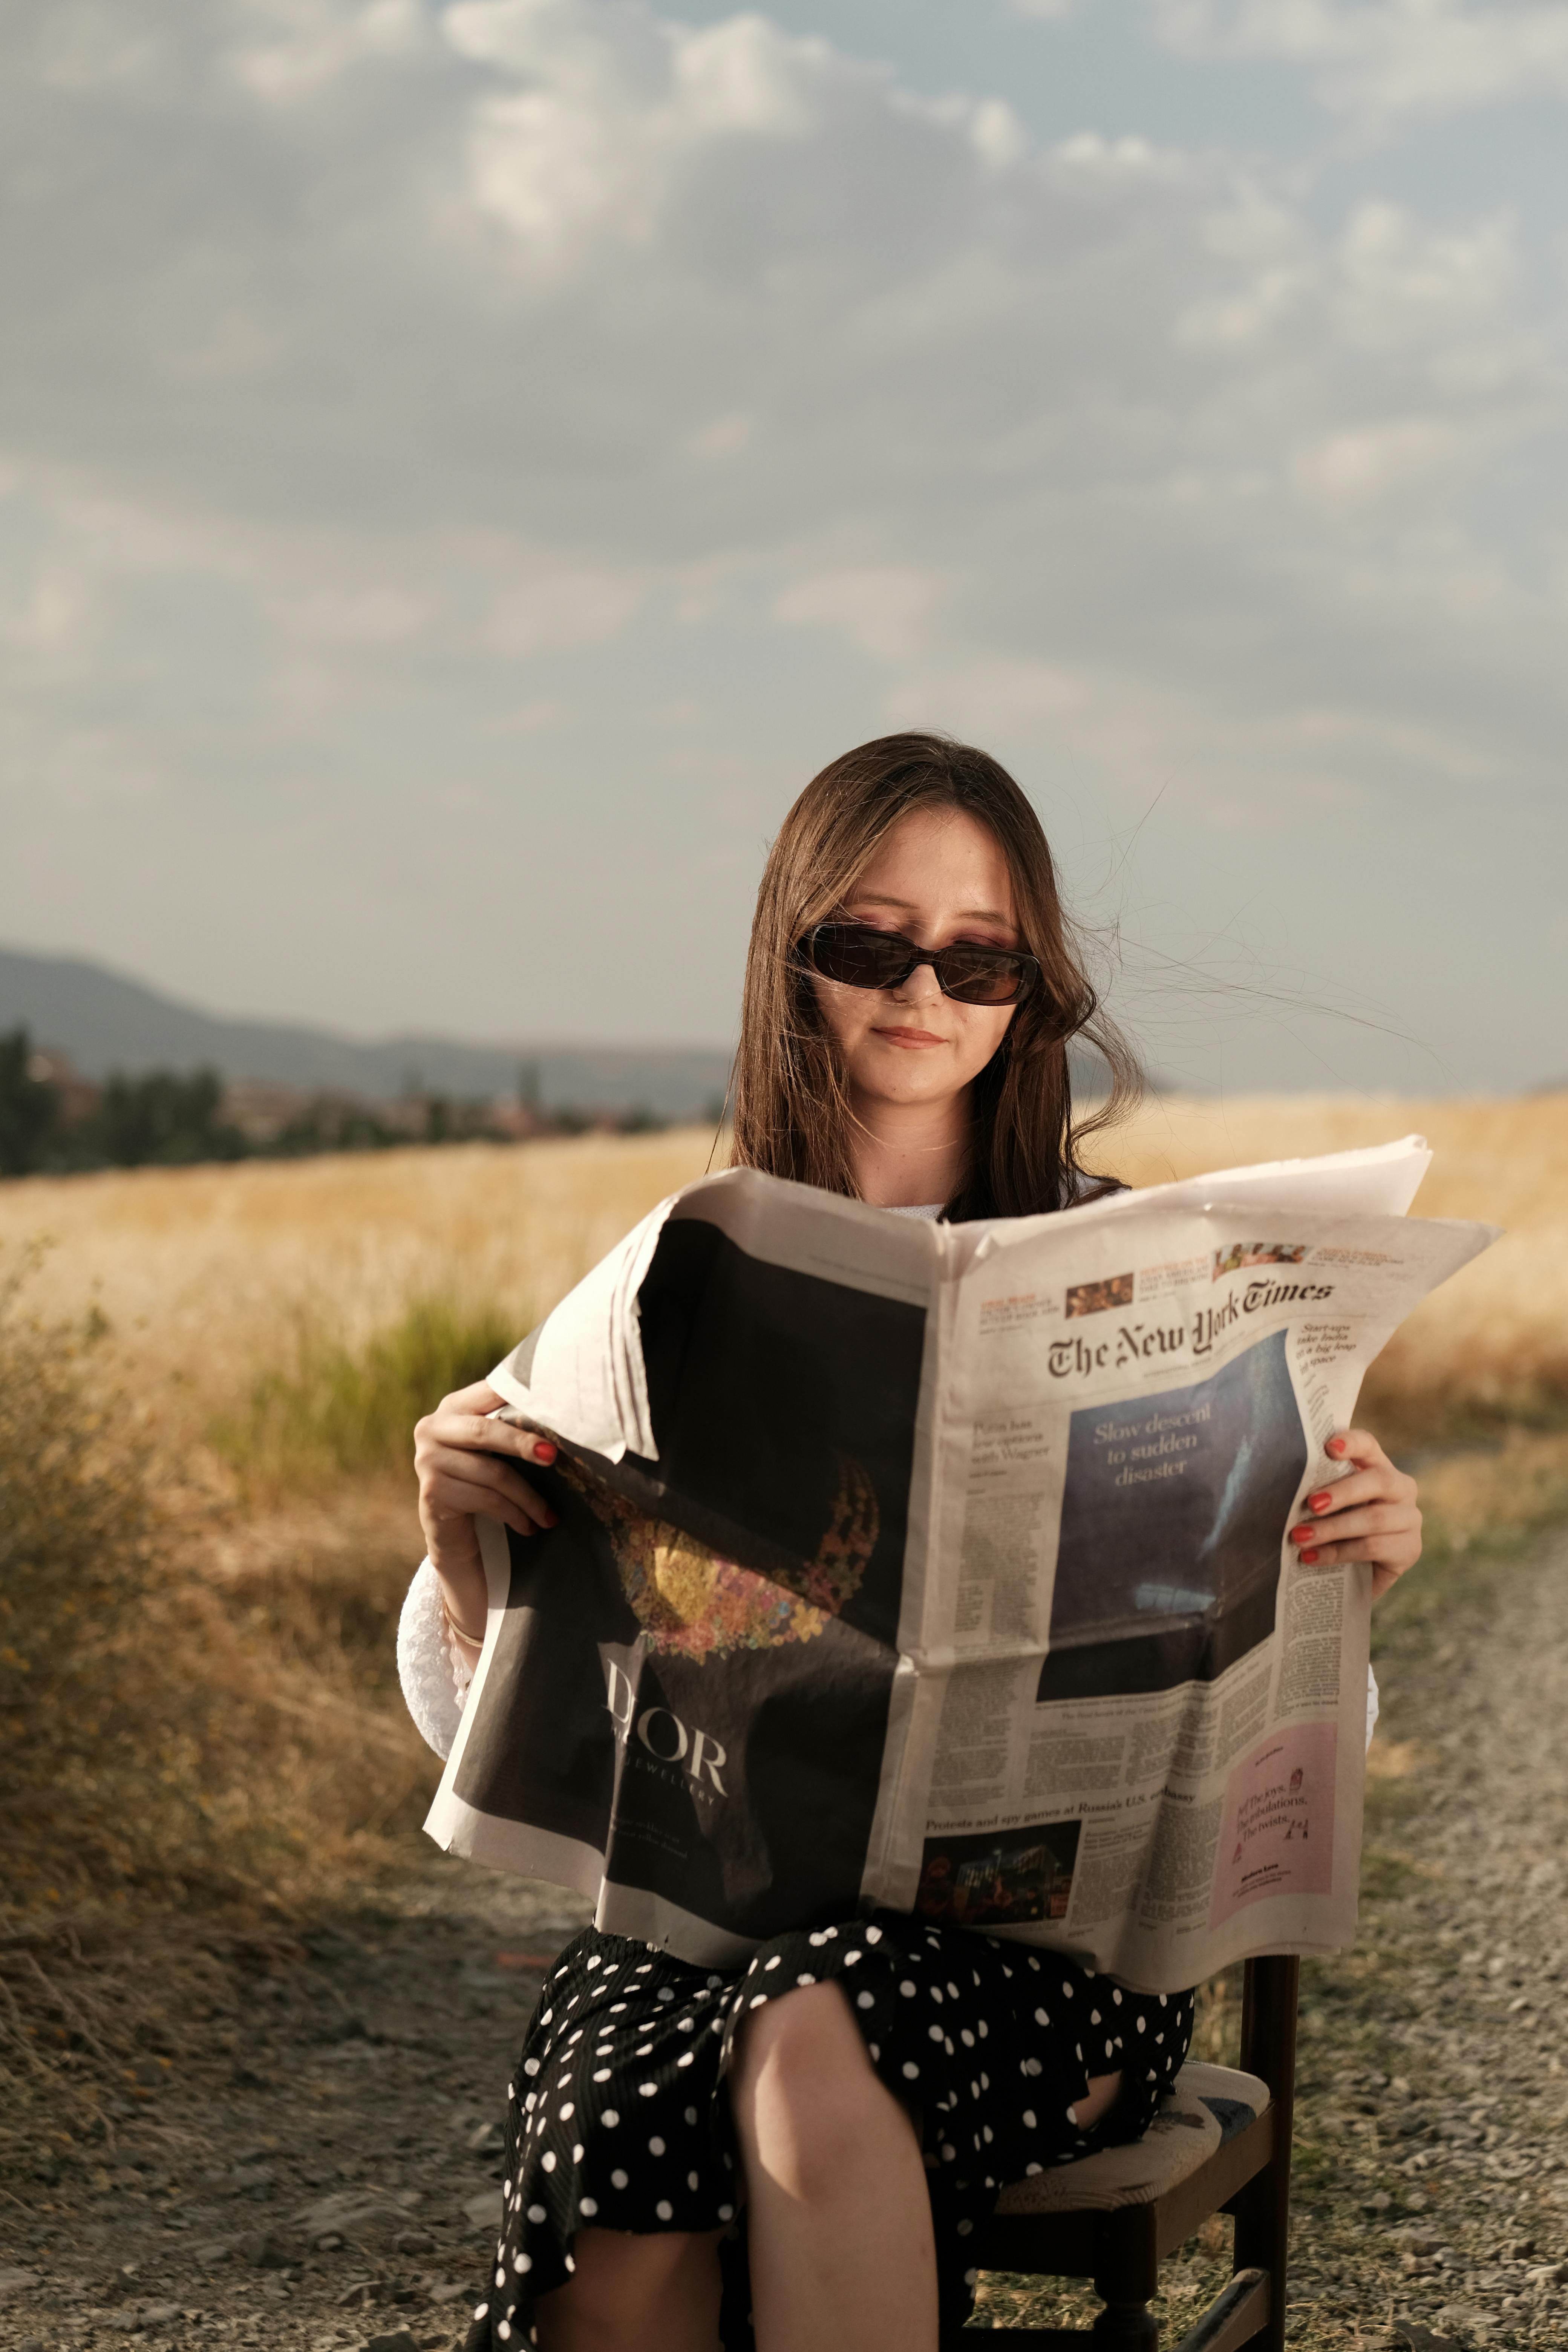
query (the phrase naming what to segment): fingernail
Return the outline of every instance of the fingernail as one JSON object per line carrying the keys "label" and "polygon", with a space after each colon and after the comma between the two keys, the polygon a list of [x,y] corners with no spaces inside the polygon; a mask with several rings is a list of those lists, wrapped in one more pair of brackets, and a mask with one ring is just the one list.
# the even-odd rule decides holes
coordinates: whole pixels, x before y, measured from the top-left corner
{"label": "fingernail", "polygon": [[1314,1511],[1321,1512],[1328,1508],[1332,1501],[1332,1495],[1327,1491],[1321,1491],[1309,1497],[1309,1507]]}
{"label": "fingernail", "polygon": [[1319,1551],[1315,1549],[1303,1549],[1299,1555],[1300,1561],[1304,1564],[1310,1565],[1316,1564],[1319,1559]]}
{"label": "fingernail", "polygon": [[552,1462],[556,1457],[558,1448],[553,1443],[546,1439],[536,1440],[534,1451],[534,1458],[542,1463]]}
{"label": "fingernail", "polygon": [[1345,1448],[1345,1441],[1339,1437],[1334,1437],[1329,1441],[1325,1449],[1329,1454],[1337,1457],[1343,1454]]}
{"label": "fingernail", "polygon": [[1309,1542],[1313,1538],[1314,1530],[1310,1527],[1293,1528],[1289,1532],[1289,1539],[1299,1544]]}

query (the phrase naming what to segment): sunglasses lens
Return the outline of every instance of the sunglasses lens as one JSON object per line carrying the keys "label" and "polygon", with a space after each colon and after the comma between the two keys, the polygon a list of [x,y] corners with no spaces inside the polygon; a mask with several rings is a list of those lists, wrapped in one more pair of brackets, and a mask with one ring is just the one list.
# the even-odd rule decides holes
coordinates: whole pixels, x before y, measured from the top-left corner
{"label": "sunglasses lens", "polygon": [[825,978],[850,987],[874,989],[896,985],[908,961],[907,952],[900,940],[856,926],[823,925],[811,933],[805,943],[806,958],[813,969]]}
{"label": "sunglasses lens", "polygon": [[960,1003],[980,1005],[998,1005],[1014,1002],[1023,992],[1030,966],[1021,959],[1004,954],[967,951],[962,942],[944,950],[940,960],[940,982],[947,994]]}

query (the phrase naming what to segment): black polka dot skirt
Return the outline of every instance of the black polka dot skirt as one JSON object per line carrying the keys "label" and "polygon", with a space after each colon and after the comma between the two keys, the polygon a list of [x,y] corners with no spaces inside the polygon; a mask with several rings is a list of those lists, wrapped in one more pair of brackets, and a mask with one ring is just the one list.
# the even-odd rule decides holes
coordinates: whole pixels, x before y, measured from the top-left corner
{"label": "black polka dot skirt", "polygon": [[[879,2078],[920,2117],[934,2228],[943,2324],[966,2317],[974,2292],[971,2236],[1005,2183],[1142,2134],[1189,2048],[1194,1997],[1138,1995],[1069,1961],[974,1932],[879,1912],[870,1918],[775,1938],[739,1971],[702,1970],[636,1941],[588,1930],[563,1950],[547,1977],[510,2093],[500,2232],[464,2352],[490,2352],[537,2343],[537,2300],[571,2280],[578,2233],[595,2228],[636,2233],[722,2231],[724,2352],[751,2352],[741,2159],[727,2093],[727,2065],[745,2016],[797,1988],[831,1980],[841,1985]],[[1069,2112],[1095,2075],[1121,2070],[1122,2094],[1098,2127],[1080,2133]]]}

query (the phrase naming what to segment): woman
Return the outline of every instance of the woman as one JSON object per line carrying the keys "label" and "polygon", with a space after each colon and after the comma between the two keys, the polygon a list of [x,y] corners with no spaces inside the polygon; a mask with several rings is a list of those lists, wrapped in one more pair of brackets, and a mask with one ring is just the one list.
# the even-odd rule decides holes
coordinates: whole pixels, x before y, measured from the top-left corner
{"label": "woman", "polygon": [[[510,2097],[507,2225],[469,2350],[518,2342],[569,2352],[739,2352],[753,2323],[759,2352],[933,2352],[939,2325],[967,2314],[976,2276],[965,2243],[1006,2180],[1142,2133],[1188,2048],[1193,1997],[1139,1998],[1077,1966],[964,1929],[880,1914],[778,1939],[728,1977],[592,1930],[567,1948],[547,1981]],[[1079,1160],[1084,1138],[1121,1108],[1135,1079],[1130,1055],[1099,1009],[1060,910],[1050,854],[1034,811],[1016,783],[984,752],[913,733],[865,744],[822,772],[786,817],[765,868],[751,943],[737,1068],[734,1160],[909,1215],[957,1219],[1060,1211],[1109,1188]],[[432,1744],[449,1748],[458,1701],[430,1696],[445,1623],[460,1681],[479,1654],[487,1601],[472,1515],[483,1511],[525,1535],[553,1521],[516,1464],[553,1459],[548,1442],[483,1418],[501,1401],[483,1384],[448,1398],[416,1431],[421,1515],[430,1551],[405,1612],[405,1686]],[[1376,1587],[1390,1585],[1420,1553],[1415,1489],[1368,1436],[1352,1431],[1329,1446],[1354,1466],[1290,1533],[1306,1561],[1373,1560]],[[1073,1123],[1066,1053],[1079,1034],[1096,1043],[1113,1074],[1110,1100],[1092,1120]]]}

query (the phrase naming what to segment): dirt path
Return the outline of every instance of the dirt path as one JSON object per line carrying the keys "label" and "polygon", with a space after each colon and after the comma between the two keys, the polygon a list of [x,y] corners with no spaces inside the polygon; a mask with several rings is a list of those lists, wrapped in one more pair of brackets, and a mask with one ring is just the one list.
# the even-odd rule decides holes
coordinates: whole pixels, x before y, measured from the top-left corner
{"label": "dirt path", "polygon": [[[397,2348],[447,2347],[461,2332],[497,2198],[499,2105],[537,1979],[525,1963],[557,1948],[579,1916],[567,1898],[435,1859],[377,1913],[343,1913],[295,1943],[283,1934],[226,1948],[130,2070],[104,2068],[97,2084],[116,2146],[39,2114],[14,2132],[0,2193],[0,2345],[73,2352],[136,2334],[152,2352],[208,2341],[268,2352],[359,2347],[406,2331]],[[1291,2338],[1310,2352],[1399,2342],[1568,2346],[1568,1982],[1563,1938],[1568,1885],[1568,1535],[1562,1535],[1455,1606],[1437,1639],[1415,1630],[1385,1661],[1384,1762],[1371,1806],[1364,1934],[1356,1953],[1306,1972]],[[1174,2335],[1224,2256],[1198,2247],[1167,2271],[1166,2311]]]}

